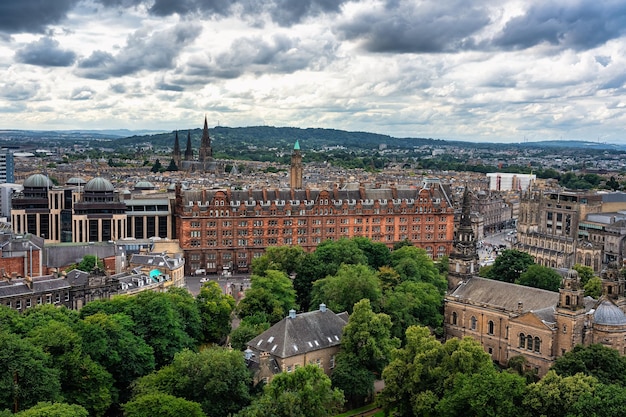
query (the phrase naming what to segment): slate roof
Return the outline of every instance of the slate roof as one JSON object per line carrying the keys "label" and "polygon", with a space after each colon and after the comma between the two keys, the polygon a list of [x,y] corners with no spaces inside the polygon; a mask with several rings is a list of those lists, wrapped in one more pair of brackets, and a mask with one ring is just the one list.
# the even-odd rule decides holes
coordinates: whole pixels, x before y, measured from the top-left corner
{"label": "slate roof", "polygon": [[347,323],[348,317],[347,313],[336,314],[328,309],[324,311],[320,310],[298,314],[293,317],[287,317],[247,343],[250,349],[259,352],[268,352],[275,357],[286,358],[334,346],[340,344],[343,328]]}
{"label": "slate roof", "polygon": [[505,311],[514,312],[518,312],[518,303],[522,302],[522,312],[534,311],[556,306],[559,300],[559,293],[541,289],[477,277],[473,277],[465,283],[460,284],[451,294],[451,297],[461,299],[469,300],[476,304],[484,304],[492,307],[505,309]]}
{"label": "slate roof", "polygon": [[32,289],[28,287],[26,280],[22,278],[9,281],[5,280],[0,281],[0,298],[5,297],[44,293],[57,290],[70,288],[69,282],[63,278],[57,278],[50,276],[42,276],[40,277],[34,277],[32,281]]}
{"label": "slate roof", "polygon": [[143,265],[149,267],[156,267],[167,268],[171,270],[175,269],[182,265],[182,259],[172,258],[166,255],[160,254],[133,254],[130,261],[130,265]]}

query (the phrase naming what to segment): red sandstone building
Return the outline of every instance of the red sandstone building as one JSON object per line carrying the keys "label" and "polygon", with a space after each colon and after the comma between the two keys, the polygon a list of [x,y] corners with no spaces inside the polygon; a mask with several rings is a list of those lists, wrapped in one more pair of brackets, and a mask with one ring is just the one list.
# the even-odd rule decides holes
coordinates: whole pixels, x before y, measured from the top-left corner
{"label": "red sandstone building", "polygon": [[434,259],[448,255],[452,248],[454,237],[454,210],[449,193],[438,179],[426,180],[423,184],[412,186],[391,186],[387,188],[365,188],[302,189],[302,175],[300,150],[297,143],[292,158],[291,189],[260,189],[240,190],[224,189],[184,190],[177,186],[174,208],[176,234],[187,261],[187,274],[200,270],[215,274],[226,269],[235,272],[248,272],[253,258],[261,256],[268,246],[298,245],[310,252],[326,239],[337,240],[341,238],[366,237],[375,242],[381,242],[391,247],[397,242],[407,240],[424,249]]}

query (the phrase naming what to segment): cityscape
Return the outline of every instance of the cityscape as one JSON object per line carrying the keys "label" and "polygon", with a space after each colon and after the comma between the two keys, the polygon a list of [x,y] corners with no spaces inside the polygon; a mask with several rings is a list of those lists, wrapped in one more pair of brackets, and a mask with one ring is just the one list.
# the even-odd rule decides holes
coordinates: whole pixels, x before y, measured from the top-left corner
{"label": "cityscape", "polygon": [[626,415],[626,79],[626,13],[622,2],[561,1],[307,0],[24,0],[0,1],[0,417],[457,417],[569,417]]}

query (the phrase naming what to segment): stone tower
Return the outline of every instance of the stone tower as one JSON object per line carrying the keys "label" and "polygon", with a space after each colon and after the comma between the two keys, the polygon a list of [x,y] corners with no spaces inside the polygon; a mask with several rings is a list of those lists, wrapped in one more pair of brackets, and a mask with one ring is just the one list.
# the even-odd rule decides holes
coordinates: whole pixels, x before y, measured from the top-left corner
{"label": "stone tower", "polygon": [[455,235],[454,247],[449,257],[449,263],[448,286],[450,290],[457,287],[460,283],[468,280],[474,275],[478,273],[479,265],[479,258],[476,246],[476,240],[472,226],[471,215],[471,196],[468,188],[466,186],[463,196],[461,215]]}
{"label": "stone tower", "polygon": [[208,128],[207,119],[205,115],[203,131],[199,152],[199,162],[205,162],[212,158],[212,154],[211,141]]}
{"label": "stone tower", "polygon": [[290,178],[290,189],[302,189],[303,173],[302,156],[300,150],[300,146],[298,141],[296,141],[291,155]]}
{"label": "stone tower", "polygon": [[555,315],[557,326],[554,354],[558,357],[571,350],[578,344],[582,344],[584,336],[585,315],[586,311],[584,303],[584,290],[580,281],[577,271],[571,269],[563,280],[559,292],[560,296]]}
{"label": "stone tower", "polygon": [[192,161],[193,159],[193,151],[191,142],[190,131],[188,131],[187,140],[187,146],[185,152],[185,156],[184,154],[185,161]]}
{"label": "stone tower", "polygon": [[173,154],[173,160],[175,165],[180,169],[181,167],[181,154],[179,142],[178,131],[176,131],[175,136],[175,140]]}

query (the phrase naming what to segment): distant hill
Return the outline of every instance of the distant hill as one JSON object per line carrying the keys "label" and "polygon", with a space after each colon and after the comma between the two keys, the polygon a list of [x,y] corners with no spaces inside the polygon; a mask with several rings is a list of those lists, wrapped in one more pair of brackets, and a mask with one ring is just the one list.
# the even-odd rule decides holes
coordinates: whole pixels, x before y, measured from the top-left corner
{"label": "distant hill", "polygon": [[[364,132],[355,132],[331,129],[260,126],[229,128],[229,127],[218,126],[209,129],[212,141],[219,142],[222,146],[226,144],[244,146],[275,147],[279,149],[291,148],[297,140],[301,146],[311,149],[317,149],[327,146],[344,146],[348,148],[376,149],[382,144],[398,148],[411,148],[416,146],[431,145],[439,146],[460,143],[428,138],[396,138],[386,135]],[[134,136],[116,140],[116,145],[132,146],[145,142],[149,142],[157,146],[173,146],[175,131],[161,134]],[[179,131],[179,141],[183,152],[186,145],[187,134],[190,133],[194,148],[199,143],[202,133],[202,128]]]}
{"label": "distant hill", "polygon": [[613,144],[609,143],[585,141],[565,140],[552,140],[550,141],[541,141],[521,143],[517,144],[521,147],[529,147],[552,148],[579,148],[599,150],[615,150],[626,151],[626,145]]}

